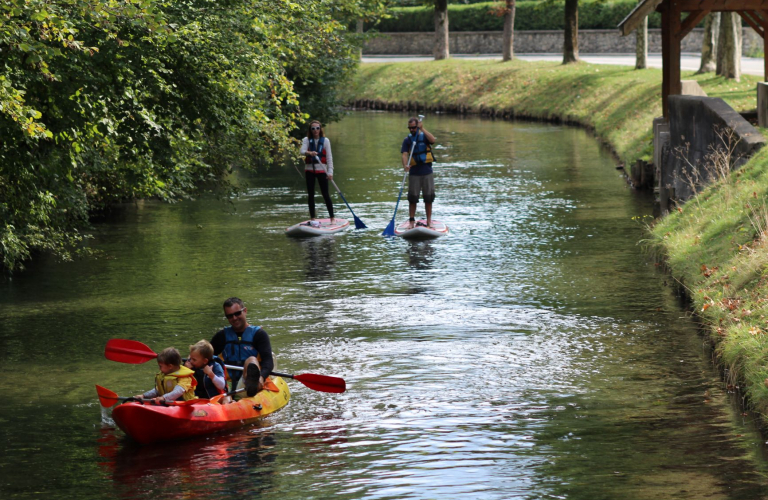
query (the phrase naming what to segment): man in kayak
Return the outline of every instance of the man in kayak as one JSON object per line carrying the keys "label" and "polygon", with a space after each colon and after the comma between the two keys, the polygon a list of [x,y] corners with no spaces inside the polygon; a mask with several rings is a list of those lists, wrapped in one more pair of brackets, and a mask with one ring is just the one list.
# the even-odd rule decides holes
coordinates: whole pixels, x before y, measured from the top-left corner
{"label": "man in kayak", "polygon": [[[432,204],[435,198],[435,193],[432,164],[433,158],[431,145],[435,143],[435,138],[431,133],[424,129],[422,121],[415,117],[411,117],[408,122],[409,134],[404,140],[401,147],[402,163],[405,171],[409,172],[408,196],[409,208],[409,226],[413,229],[415,222],[415,214],[421,191],[423,195],[427,222],[428,227],[432,228]],[[414,153],[410,154],[412,147]],[[408,161],[410,155],[410,164]]]}
{"label": "man in kayak", "polygon": [[[251,397],[262,389],[265,381],[274,368],[274,363],[270,341],[267,333],[262,327],[249,325],[246,315],[248,311],[242,300],[236,297],[231,297],[225,301],[223,307],[225,315],[231,326],[225,328],[216,333],[211,341],[215,355],[222,357],[226,363],[245,367],[242,376],[247,396]],[[232,388],[236,389],[242,375],[234,370],[229,370],[232,381]]]}

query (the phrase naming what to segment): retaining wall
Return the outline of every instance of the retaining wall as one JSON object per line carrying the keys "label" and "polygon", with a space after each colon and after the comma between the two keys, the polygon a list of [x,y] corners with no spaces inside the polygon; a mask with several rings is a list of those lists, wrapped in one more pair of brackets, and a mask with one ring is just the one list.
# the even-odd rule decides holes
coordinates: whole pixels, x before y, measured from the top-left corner
{"label": "retaining wall", "polygon": [[[432,55],[434,45],[434,32],[405,32],[403,33],[381,33],[364,44],[363,55]],[[635,53],[636,36],[632,34],[628,36],[621,36],[618,30],[579,30],[579,52],[584,54],[593,53]],[[502,31],[485,31],[483,32],[450,32],[449,49],[451,54],[500,54],[502,45]],[[562,53],[563,43],[563,33],[560,29],[549,31],[515,31],[514,36],[514,49],[516,54],[537,53]],[[742,53],[746,55],[762,49],[763,45],[762,39],[752,28],[746,27],[743,31],[743,46]],[[682,52],[701,52],[703,29],[694,29],[683,40],[681,46]],[[648,52],[661,53],[661,29],[648,29]]]}

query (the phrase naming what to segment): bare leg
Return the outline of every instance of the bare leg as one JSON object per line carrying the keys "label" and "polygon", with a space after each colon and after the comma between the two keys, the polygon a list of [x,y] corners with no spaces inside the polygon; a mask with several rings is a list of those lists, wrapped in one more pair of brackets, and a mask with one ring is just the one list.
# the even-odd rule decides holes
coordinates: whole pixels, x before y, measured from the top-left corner
{"label": "bare leg", "polygon": [[432,228],[432,203],[425,203],[425,209],[427,221],[427,226],[431,228]]}
{"label": "bare leg", "polygon": [[[409,201],[409,218],[414,220],[416,211],[417,205],[416,203],[410,203]],[[411,221],[409,225],[412,229],[414,226],[414,222]]]}

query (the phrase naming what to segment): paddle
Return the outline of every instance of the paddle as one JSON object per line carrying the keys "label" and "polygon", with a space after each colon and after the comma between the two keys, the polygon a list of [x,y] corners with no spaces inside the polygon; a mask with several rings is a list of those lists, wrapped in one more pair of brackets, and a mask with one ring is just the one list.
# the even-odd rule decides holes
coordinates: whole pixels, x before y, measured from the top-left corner
{"label": "paddle", "polygon": [[[403,176],[399,193],[397,200],[396,207],[392,219],[388,225],[385,229],[382,234],[384,236],[395,236],[394,227],[395,229],[395,221],[397,212],[403,189],[408,172],[406,171]],[[410,152],[408,159],[407,165],[409,165],[412,157],[418,135],[418,129],[414,138],[412,138],[412,144]],[[419,120],[423,120],[424,116],[419,114]]]}
{"label": "paddle", "polygon": [[363,229],[368,227],[356,216],[351,207],[347,201],[337,185],[336,185],[335,181],[331,180],[331,182],[336,189],[339,194],[352,214],[354,219],[356,229]]}
{"label": "paddle", "polygon": [[[138,341],[122,339],[110,339],[105,346],[105,357],[110,360],[130,364],[141,364],[157,357],[156,353],[146,345]],[[290,378],[298,381],[309,388],[320,392],[337,393],[345,393],[346,385],[343,378],[314,374],[307,374],[291,375],[272,372],[273,375]],[[243,367],[229,365],[225,365],[227,369],[238,370],[243,370]]]}
{"label": "paddle", "polygon": [[[126,397],[120,396],[108,389],[98,385],[96,386],[101,406],[108,408],[115,405],[119,401],[133,401],[152,404],[159,404],[151,400],[145,400],[134,397]],[[193,399],[193,400],[159,403],[160,406],[185,406],[195,404],[207,403],[208,399]]]}

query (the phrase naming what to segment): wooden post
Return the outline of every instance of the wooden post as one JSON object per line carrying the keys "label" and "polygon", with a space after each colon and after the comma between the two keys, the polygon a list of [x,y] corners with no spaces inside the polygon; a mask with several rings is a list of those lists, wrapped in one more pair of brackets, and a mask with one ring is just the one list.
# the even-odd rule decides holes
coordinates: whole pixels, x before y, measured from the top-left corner
{"label": "wooden post", "polygon": [[763,29],[764,58],[764,81],[768,82],[768,11],[764,9],[761,13],[761,18]]}
{"label": "wooden post", "polygon": [[662,99],[663,116],[668,119],[668,105],[667,100],[670,95],[679,95],[681,91],[680,73],[681,75],[680,62],[681,51],[680,46],[681,42],[679,37],[681,30],[681,23],[680,19],[681,13],[679,5],[676,1],[662,3],[662,62],[663,66]]}

